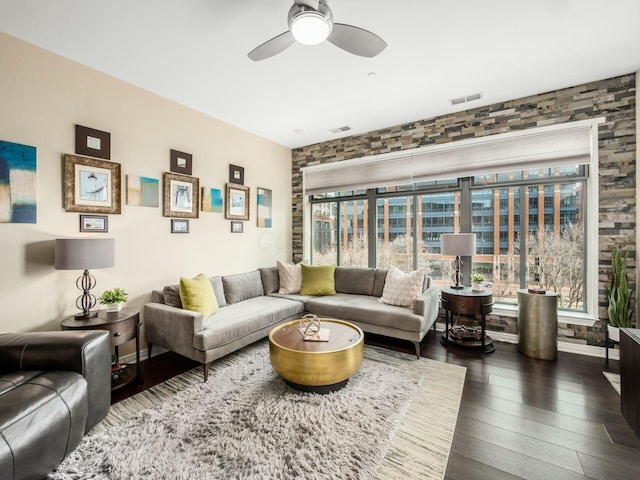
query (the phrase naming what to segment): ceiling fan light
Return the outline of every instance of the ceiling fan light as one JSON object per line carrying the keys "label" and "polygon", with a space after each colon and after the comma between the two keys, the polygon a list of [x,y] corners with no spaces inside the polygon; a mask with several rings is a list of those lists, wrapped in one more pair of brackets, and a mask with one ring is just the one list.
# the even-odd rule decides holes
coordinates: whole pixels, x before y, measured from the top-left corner
{"label": "ceiling fan light", "polygon": [[321,43],[327,39],[331,31],[332,26],[322,14],[314,11],[307,11],[300,13],[291,19],[290,26],[290,31],[297,42],[306,45],[316,45]]}

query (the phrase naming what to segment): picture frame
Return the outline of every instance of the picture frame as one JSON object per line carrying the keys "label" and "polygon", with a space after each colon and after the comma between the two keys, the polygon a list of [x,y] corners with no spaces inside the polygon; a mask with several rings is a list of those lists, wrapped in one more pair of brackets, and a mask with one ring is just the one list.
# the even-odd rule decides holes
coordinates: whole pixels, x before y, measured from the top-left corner
{"label": "picture frame", "polygon": [[189,233],[189,220],[187,219],[171,219],[171,233]]}
{"label": "picture frame", "polygon": [[87,127],[75,124],[75,153],[110,160],[110,133]]}
{"label": "picture frame", "polygon": [[240,185],[244,185],[244,168],[242,167],[230,164],[229,167],[229,183],[239,184]]}
{"label": "picture frame", "polygon": [[166,172],[164,172],[163,179],[163,216],[167,217],[190,218],[198,218],[199,214],[199,179],[194,177]]}
{"label": "picture frame", "polygon": [[245,186],[228,183],[226,184],[225,197],[225,218],[231,220],[249,220],[250,208],[250,192],[249,187]]}
{"label": "picture frame", "polygon": [[170,152],[170,171],[173,172],[185,175],[192,175],[192,156],[191,154],[171,149]]}
{"label": "picture frame", "polygon": [[256,196],[257,200],[257,226],[261,228],[272,228],[272,190],[260,187],[258,187]]}
{"label": "picture frame", "polygon": [[231,233],[243,233],[243,222],[241,221],[231,221]]}
{"label": "picture frame", "polygon": [[68,154],[64,154],[63,159],[63,201],[65,211],[70,212],[101,214],[121,214],[121,164],[113,162],[100,160]]}
{"label": "picture frame", "polygon": [[80,226],[80,232],[85,232],[108,233],[108,216],[104,215],[99,215],[79,214]]}

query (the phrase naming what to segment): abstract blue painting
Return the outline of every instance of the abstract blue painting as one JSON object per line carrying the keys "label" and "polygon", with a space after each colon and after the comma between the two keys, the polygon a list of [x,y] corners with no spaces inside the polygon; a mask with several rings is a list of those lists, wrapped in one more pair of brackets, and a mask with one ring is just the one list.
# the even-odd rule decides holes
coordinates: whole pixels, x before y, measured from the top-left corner
{"label": "abstract blue painting", "polygon": [[0,140],[0,223],[36,223],[36,148],[34,147]]}

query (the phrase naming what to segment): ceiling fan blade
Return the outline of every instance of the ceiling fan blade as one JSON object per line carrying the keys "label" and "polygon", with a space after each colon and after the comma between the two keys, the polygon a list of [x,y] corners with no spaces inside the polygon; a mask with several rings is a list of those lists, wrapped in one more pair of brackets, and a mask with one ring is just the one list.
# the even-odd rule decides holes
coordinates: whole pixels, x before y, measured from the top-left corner
{"label": "ceiling fan blade", "polygon": [[249,58],[255,61],[259,61],[277,55],[296,42],[290,31],[287,31],[271,39],[257,47],[247,54]]}
{"label": "ceiling fan blade", "polygon": [[306,6],[312,9],[317,11],[319,7],[320,0],[296,0],[293,2],[297,5],[302,6]]}
{"label": "ceiling fan blade", "polygon": [[381,38],[372,32],[350,25],[335,23],[332,31],[327,40],[343,50],[356,55],[367,57],[373,57],[379,54],[387,47],[387,43]]}

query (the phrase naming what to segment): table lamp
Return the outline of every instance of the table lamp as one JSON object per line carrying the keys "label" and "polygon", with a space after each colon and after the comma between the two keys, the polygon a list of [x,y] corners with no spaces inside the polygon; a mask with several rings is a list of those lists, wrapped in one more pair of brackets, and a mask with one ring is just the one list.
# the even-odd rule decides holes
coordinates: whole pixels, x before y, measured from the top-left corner
{"label": "table lamp", "polygon": [[441,254],[446,255],[455,256],[455,260],[453,262],[455,285],[451,285],[451,288],[458,289],[465,288],[462,284],[463,275],[459,272],[463,263],[460,257],[465,256],[471,256],[475,254],[475,234],[471,233],[460,233],[458,234],[445,234],[441,235]]}
{"label": "table lamp", "polygon": [[114,238],[108,238],[100,239],[90,238],[55,239],[55,270],[83,270],[83,274],[76,281],[76,287],[84,292],[76,300],[76,307],[83,312],[75,315],[75,319],[87,319],[97,316],[97,312],[90,311],[96,305],[96,297],[90,292],[96,285],[95,277],[89,274],[89,269],[109,268],[114,266]]}

